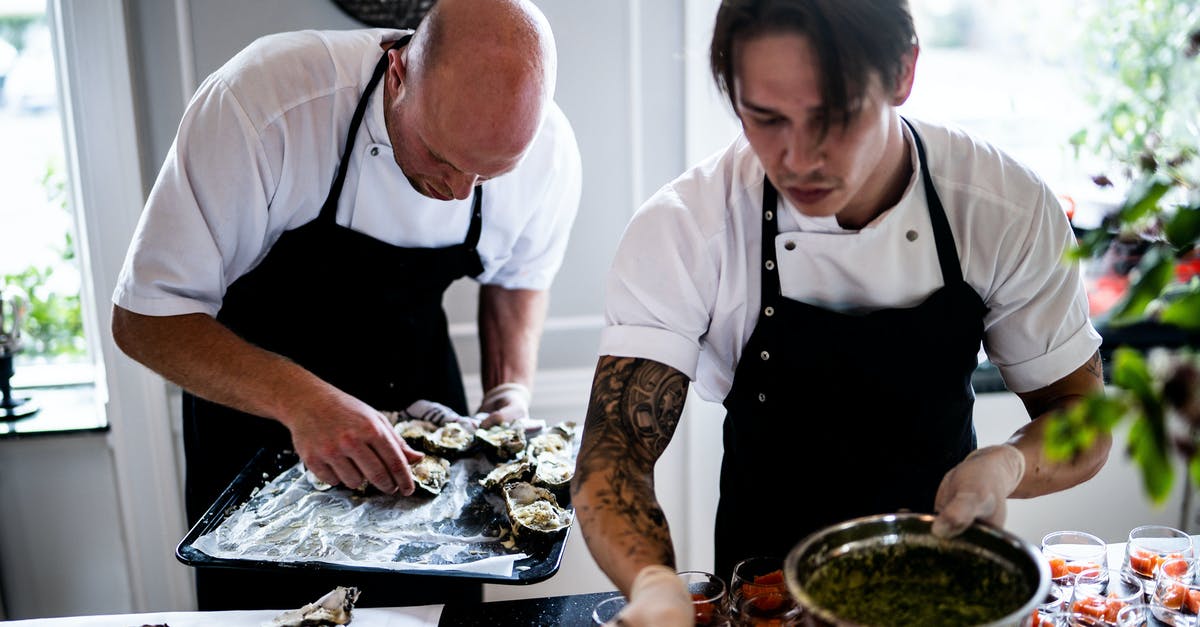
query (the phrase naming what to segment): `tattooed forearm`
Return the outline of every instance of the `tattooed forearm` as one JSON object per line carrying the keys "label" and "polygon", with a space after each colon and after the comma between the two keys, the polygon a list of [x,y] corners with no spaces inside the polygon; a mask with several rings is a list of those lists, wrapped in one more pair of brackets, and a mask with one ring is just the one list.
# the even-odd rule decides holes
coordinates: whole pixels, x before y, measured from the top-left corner
{"label": "tattooed forearm", "polygon": [[[639,554],[652,561],[674,564],[673,551],[666,520],[654,494],[653,475],[654,465],[669,443],[677,427],[686,396],[688,382],[686,376],[672,368],[648,359],[601,357],[597,367],[572,491],[573,499],[586,490],[586,497],[575,501],[585,537],[602,529],[610,533],[616,530],[615,545],[609,547],[631,556]],[[615,525],[597,522],[597,528],[591,528],[587,521],[606,519],[614,518]]]}

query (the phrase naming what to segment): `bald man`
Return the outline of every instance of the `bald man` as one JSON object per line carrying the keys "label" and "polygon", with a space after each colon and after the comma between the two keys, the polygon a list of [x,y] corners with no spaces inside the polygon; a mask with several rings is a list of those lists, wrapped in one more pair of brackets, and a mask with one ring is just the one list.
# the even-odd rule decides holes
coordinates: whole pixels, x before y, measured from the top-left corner
{"label": "bald man", "polygon": [[[380,411],[399,410],[420,399],[440,403],[464,415],[486,415],[490,423],[526,419],[549,286],[561,262],[580,194],[580,156],[570,125],[552,100],[557,56],[547,20],[530,2],[519,0],[440,0],[414,32],[380,30],[287,32],[258,39],[207,78],[190,102],[140,220],[113,298],[113,335],[122,351],[183,388],[187,518],[193,525],[259,448],[290,448],[324,482],[410,495],[414,488],[409,465],[422,457],[396,435]],[[425,604],[480,599],[480,585],[448,586],[442,580],[296,577],[200,568],[197,574],[200,609],[287,608],[310,602],[338,583],[359,586],[367,606]],[[446,287],[463,276],[478,281],[483,404],[469,409],[441,301]]]}

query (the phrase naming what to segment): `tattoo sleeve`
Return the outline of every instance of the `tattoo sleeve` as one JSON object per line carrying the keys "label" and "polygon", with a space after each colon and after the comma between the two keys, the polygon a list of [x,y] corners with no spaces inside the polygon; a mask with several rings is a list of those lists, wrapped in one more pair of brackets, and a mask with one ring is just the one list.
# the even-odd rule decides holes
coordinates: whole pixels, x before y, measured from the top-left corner
{"label": "tattoo sleeve", "polygon": [[675,566],[674,553],[667,522],[654,492],[654,466],[671,440],[680,419],[688,387],[688,378],[675,369],[651,360],[603,356],[597,364],[572,491],[583,534],[595,555],[598,546],[622,556]]}

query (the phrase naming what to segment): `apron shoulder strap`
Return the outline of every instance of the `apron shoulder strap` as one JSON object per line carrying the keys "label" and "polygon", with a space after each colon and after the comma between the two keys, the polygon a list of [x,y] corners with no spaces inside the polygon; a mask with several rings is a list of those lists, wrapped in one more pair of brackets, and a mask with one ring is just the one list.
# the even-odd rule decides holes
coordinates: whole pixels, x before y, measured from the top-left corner
{"label": "apron shoulder strap", "polygon": [[956,244],[945,214],[944,208],[933,184],[923,142],[912,123],[908,119],[901,117],[912,133],[917,151],[929,213],[944,284],[948,286],[963,281]]}
{"label": "apron shoulder strap", "polygon": [[331,224],[335,223],[338,203],[345,180],[356,137],[371,95],[382,77],[388,65],[388,51],[404,46],[411,39],[411,35],[406,35],[391,45],[378,61],[372,75],[359,100],[351,121],[345,142],[345,146],[339,164],[337,174],[330,189],[329,193],[323,205],[318,219]]}

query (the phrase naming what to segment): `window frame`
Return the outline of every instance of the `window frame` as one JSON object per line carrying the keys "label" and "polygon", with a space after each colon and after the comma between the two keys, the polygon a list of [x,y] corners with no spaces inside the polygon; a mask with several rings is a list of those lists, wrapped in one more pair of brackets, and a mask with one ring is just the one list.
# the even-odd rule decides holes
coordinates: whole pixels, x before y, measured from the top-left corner
{"label": "window frame", "polygon": [[112,427],[107,436],[113,455],[113,466],[134,610],[191,609],[195,602],[189,569],[180,569],[174,559],[174,547],[186,531],[166,387],[161,378],[121,354],[110,334],[112,294],[144,201],[125,10],[123,0],[49,0],[47,11],[54,39],[70,200],[75,213],[86,334],[100,371],[96,384]]}

